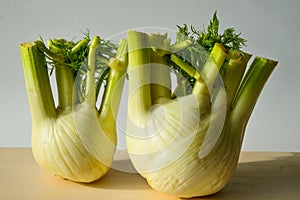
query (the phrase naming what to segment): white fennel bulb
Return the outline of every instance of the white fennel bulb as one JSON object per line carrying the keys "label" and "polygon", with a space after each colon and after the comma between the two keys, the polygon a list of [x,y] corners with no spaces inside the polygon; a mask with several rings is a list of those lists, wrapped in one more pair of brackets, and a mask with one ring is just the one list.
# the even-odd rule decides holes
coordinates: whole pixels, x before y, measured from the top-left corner
{"label": "white fennel bulb", "polygon": [[[128,39],[128,64],[129,84],[128,113],[126,136],[127,146],[131,161],[136,169],[147,181],[151,187],[158,191],[181,197],[188,197],[203,196],[215,193],[222,189],[229,181],[236,168],[246,125],[259,95],[264,85],[275,66],[277,62],[262,58],[255,58],[248,72],[242,80],[250,55],[236,51],[227,49],[219,43],[214,44],[208,58],[200,71],[195,70],[192,65],[171,51],[176,47],[171,45],[166,35],[142,33],[131,30],[127,31]],[[170,64],[166,60],[166,55],[172,61],[171,65],[175,65],[195,80],[190,93],[179,97],[171,93]]]}
{"label": "white fennel bulb", "polygon": [[[102,58],[102,42],[98,36],[95,36],[90,45],[87,37],[77,43],[74,43],[63,40],[50,40],[48,50],[42,41],[28,42],[20,45],[28,97],[32,119],[32,150],[34,158],[39,165],[50,172],[54,174],[73,181],[82,182],[91,182],[96,180],[106,174],[112,163],[116,146],[116,117],[120,101],[127,64],[127,53],[126,55],[127,43],[125,40],[121,40],[115,57],[108,60],[108,57]],[[47,57],[54,66],[57,85],[58,97],[58,104],[56,108],[55,106],[49,80],[47,65],[45,57]],[[97,87],[101,84],[102,79],[106,78],[106,87],[103,96],[100,108],[95,107],[98,93]],[[95,78],[96,71],[99,67],[99,58],[104,65],[97,85]],[[83,68],[73,69],[78,65],[85,65],[86,69],[81,75],[79,71]],[[87,64],[85,62],[87,56]]]}

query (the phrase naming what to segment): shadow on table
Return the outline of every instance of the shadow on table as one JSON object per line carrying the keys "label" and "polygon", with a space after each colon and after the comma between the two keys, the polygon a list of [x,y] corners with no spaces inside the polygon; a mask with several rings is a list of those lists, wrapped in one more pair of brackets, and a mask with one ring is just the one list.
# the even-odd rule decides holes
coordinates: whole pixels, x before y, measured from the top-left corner
{"label": "shadow on table", "polygon": [[86,184],[82,184],[89,187],[90,187],[106,189],[110,189],[114,190],[118,189],[123,190],[149,190],[151,189],[146,180],[135,171],[132,165],[130,160],[116,160],[118,161],[114,161],[113,166],[107,174],[99,180],[95,182]]}
{"label": "shadow on table", "polygon": [[[232,179],[224,189],[218,193],[209,196],[198,198],[194,198],[192,199],[213,200],[217,199],[226,200],[242,199],[247,200],[284,199],[293,200],[300,199],[300,153],[296,153],[289,156],[276,157],[272,160],[249,162],[239,163],[236,171]],[[134,173],[127,173],[111,169],[108,174],[98,181],[90,184],[83,184],[90,187],[117,190],[115,189],[126,190],[151,190],[145,179],[138,174]]]}
{"label": "shadow on table", "polygon": [[224,189],[218,193],[206,197],[198,198],[194,198],[192,199],[211,200],[221,199],[224,200],[232,200],[236,199],[249,200],[264,200],[268,199],[293,200],[300,200],[300,153],[292,153],[291,156],[285,156],[277,157],[272,160],[239,163],[236,171],[232,179]]}

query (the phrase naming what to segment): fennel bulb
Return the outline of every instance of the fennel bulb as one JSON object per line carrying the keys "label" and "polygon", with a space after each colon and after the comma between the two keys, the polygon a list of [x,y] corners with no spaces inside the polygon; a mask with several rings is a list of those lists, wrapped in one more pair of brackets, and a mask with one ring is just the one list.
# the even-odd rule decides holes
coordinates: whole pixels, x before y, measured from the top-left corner
{"label": "fennel bulb", "polygon": [[[109,52],[106,52],[107,57],[101,57],[101,53],[105,52],[99,37],[95,36],[89,45],[89,38],[85,38],[79,42],[75,43],[63,40],[53,40],[49,41],[49,49],[40,41],[21,43],[20,48],[28,97],[32,119],[32,150],[34,158],[39,165],[50,172],[54,174],[73,181],[84,182],[91,182],[96,180],[106,174],[112,162],[114,155],[116,143],[116,117],[120,101],[127,64],[127,45],[126,40],[121,40],[115,57],[109,60]],[[106,73],[107,77],[107,85],[105,89],[100,109],[96,108],[96,103],[98,91],[95,79],[95,71],[98,66],[100,61],[108,66],[101,75]],[[49,59],[48,63],[53,64],[56,77],[58,96],[58,103],[57,107],[55,106],[51,89],[45,56]],[[80,75],[81,64],[88,68]],[[87,63],[84,62],[87,56]],[[99,84],[104,80],[100,80]]]}
{"label": "fennel bulb", "polygon": [[[131,161],[136,169],[147,181],[151,187],[158,191],[185,198],[208,195],[218,192],[227,184],[235,170],[237,165],[245,129],[258,97],[265,83],[278,62],[264,58],[256,57],[251,65],[244,78],[243,77],[250,55],[228,47],[217,42],[213,43],[208,57],[199,71],[191,64],[199,51],[194,51],[195,45],[186,51],[193,53],[189,62],[172,51],[176,45],[170,45],[170,41],[166,35],[144,33],[130,30],[126,32],[128,37],[129,83],[128,114],[126,134],[127,146]],[[170,72],[173,64],[186,78],[178,78],[183,85],[178,84],[181,88],[175,88],[176,93],[171,91]],[[191,89],[190,93],[185,91]],[[188,82],[192,78],[191,84]]]}

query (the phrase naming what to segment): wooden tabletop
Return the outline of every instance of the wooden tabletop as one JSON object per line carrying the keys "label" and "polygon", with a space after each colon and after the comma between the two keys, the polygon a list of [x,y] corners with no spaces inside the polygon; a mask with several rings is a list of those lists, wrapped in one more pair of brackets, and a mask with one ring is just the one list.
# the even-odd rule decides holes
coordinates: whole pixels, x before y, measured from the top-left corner
{"label": "wooden tabletop", "polygon": [[[21,148],[0,148],[0,200],[53,200],[103,200],[125,199],[160,200],[173,200],[180,199],[175,197],[166,195],[155,191],[149,187],[144,179],[137,174],[133,173],[127,173],[111,169],[108,174],[96,182],[89,184],[82,184],[69,181],[53,175],[40,168],[34,161],[31,153],[31,149]],[[215,200],[300,200],[300,153],[248,152],[241,152],[240,161],[236,172],[230,183],[220,192],[214,195],[192,199]]]}

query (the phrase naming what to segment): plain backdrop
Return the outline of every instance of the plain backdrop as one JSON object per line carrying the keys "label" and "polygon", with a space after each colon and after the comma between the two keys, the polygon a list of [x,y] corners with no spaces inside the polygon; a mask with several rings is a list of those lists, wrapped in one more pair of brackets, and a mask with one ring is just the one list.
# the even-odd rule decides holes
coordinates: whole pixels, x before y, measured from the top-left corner
{"label": "plain backdrop", "polygon": [[[229,0],[223,1],[201,0],[153,0],[149,1],[135,0],[122,1],[110,0],[103,1],[53,0],[26,0],[22,1],[10,0],[0,0],[0,59],[1,63],[0,84],[0,147],[31,147],[31,121],[19,49],[20,42],[36,40],[40,34],[45,40],[56,37],[71,39],[75,37],[81,37],[84,30],[90,29],[92,35],[99,35],[104,38],[108,38],[115,34],[119,33],[128,29],[144,27],[158,27],[176,30],[176,25],[191,24],[201,29],[206,26],[216,9],[221,22],[220,28],[234,27],[238,32],[242,32],[242,36],[247,39],[247,46],[243,50],[252,54],[278,60],[279,64],[268,81],[260,97],[247,127],[243,145],[243,151],[300,151],[300,131],[299,127],[300,121],[298,115],[300,111],[300,94],[299,90],[300,82],[300,68],[299,64],[300,56],[300,13],[300,0]],[[119,141],[120,145],[125,141]]]}

